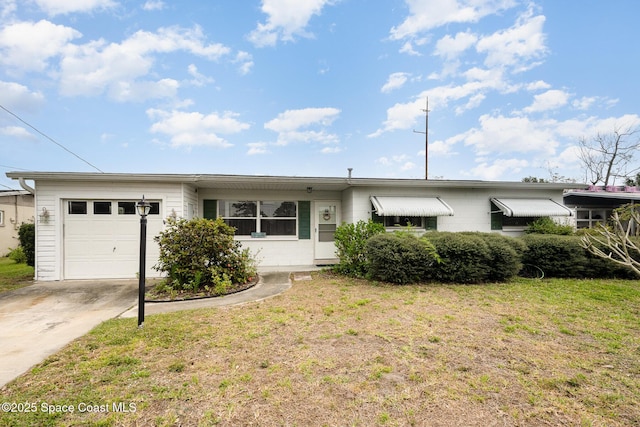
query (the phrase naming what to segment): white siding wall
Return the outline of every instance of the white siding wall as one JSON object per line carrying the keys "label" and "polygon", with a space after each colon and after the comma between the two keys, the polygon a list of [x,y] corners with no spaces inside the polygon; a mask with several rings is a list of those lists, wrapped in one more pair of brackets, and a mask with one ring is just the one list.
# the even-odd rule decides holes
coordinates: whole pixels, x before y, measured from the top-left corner
{"label": "white siding wall", "polygon": [[[311,239],[300,240],[296,237],[290,237],[254,238],[242,236],[237,238],[244,248],[249,248],[258,262],[258,267],[292,266],[301,265],[314,265],[314,234],[315,222],[313,209],[311,215]],[[309,193],[305,191],[262,191],[230,190],[215,190],[202,188],[198,190],[199,204],[199,212],[204,212],[203,205],[203,200],[286,200],[290,201],[339,200],[343,199],[340,192],[316,191]]]}
{"label": "white siding wall", "polygon": [[[188,219],[192,219],[192,217],[198,217],[198,198],[197,189],[191,185],[183,184],[182,188],[183,192],[183,196],[184,204],[182,212],[177,215]],[[190,208],[191,206],[194,212],[190,212]]]}
{"label": "white siding wall", "polygon": [[36,212],[41,212],[44,207],[49,213],[48,221],[36,215],[36,280],[62,280],[63,232],[63,200],[67,199],[90,200],[114,200],[121,199],[138,200],[144,195],[147,200],[162,200],[162,216],[167,217],[174,211],[181,214],[184,203],[182,197],[182,189],[180,184],[147,183],[117,182],[107,182],[103,183],[91,182],[59,181],[36,181]]}
{"label": "white siding wall", "polygon": [[[490,198],[550,198],[562,205],[562,192],[543,189],[538,190],[534,189],[525,191],[516,189],[471,188],[461,189],[457,188],[423,189],[377,187],[353,188],[353,221],[363,220],[367,221],[371,216],[371,204],[370,199],[371,195],[387,196],[439,197],[449,205],[454,210],[454,216],[438,216],[438,230],[456,232],[465,231],[491,232]],[[505,230],[503,234],[523,234],[520,232],[511,233]]]}

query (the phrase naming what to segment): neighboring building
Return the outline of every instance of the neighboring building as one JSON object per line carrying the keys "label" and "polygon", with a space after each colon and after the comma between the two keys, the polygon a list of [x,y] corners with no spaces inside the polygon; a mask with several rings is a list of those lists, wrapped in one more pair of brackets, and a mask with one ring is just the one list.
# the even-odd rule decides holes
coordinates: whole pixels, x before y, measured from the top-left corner
{"label": "neighboring building", "polygon": [[22,223],[33,222],[34,218],[34,196],[27,191],[0,191],[0,256],[6,256],[10,250],[19,246],[18,233],[19,228]]}
{"label": "neighboring building", "polygon": [[611,217],[613,210],[627,204],[636,204],[640,203],[640,188],[633,186],[592,186],[585,189],[573,189],[566,192],[564,196],[564,204],[575,209],[576,213],[576,226],[578,229],[587,228],[592,228],[599,224],[605,224],[607,220]]}
{"label": "neighboring building", "polygon": [[38,280],[117,278],[131,278],[136,276],[138,266],[139,222],[134,204],[143,196],[153,204],[148,220],[148,278],[158,274],[152,267],[158,259],[158,247],[151,239],[163,229],[163,219],[169,216],[187,218],[199,217],[212,218],[220,216],[236,229],[236,238],[257,255],[260,267],[311,266],[335,262],[334,230],[343,222],[351,223],[372,218],[384,223],[389,231],[410,223],[419,230],[498,232],[513,235],[521,234],[527,223],[542,215],[568,219],[573,212],[562,204],[563,190],[568,184],[506,182],[425,180],[409,179],[293,177],[271,176],[172,174],[121,174],[38,172],[9,172],[7,177],[34,181],[36,190],[36,276]]}

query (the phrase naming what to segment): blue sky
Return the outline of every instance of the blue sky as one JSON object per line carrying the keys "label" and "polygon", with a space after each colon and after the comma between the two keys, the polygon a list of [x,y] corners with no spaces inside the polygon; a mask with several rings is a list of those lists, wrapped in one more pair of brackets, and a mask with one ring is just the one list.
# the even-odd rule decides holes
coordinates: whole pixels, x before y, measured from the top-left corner
{"label": "blue sky", "polygon": [[77,155],[73,156],[7,112],[0,109],[0,188],[16,188],[16,183],[3,176],[9,170],[186,173],[254,174],[309,176],[346,176],[349,166],[356,177],[424,178],[424,134],[424,102],[429,98],[429,177],[433,179],[472,179],[518,181],[527,176],[549,178],[551,174],[586,181],[577,154],[578,140],[638,123],[640,91],[637,78],[640,3],[633,0],[598,1],[440,0],[247,0],[239,1],[163,0],[0,0],[0,104]]}

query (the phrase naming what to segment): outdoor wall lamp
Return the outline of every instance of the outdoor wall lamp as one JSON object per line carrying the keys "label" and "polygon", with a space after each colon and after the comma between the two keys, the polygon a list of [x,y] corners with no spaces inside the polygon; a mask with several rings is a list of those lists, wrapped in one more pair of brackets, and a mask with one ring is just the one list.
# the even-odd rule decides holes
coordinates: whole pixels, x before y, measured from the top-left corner
{"label": "outdoor wall lamp", "polygon": [[145,264],[146,254],[146,243],[147,215],[149,214],[151,207],[150,203],[146,201],[143,194],[142,198],[136,205],[137,212],[140,216],[140,245],[139,268],[139,292],[138,315],[138,328],[142,328],[144,321],[145,282],[145,272],[146,268]]}
{"label": "outdoor wall lamp", "polygon": [[50,214],[46,207],[44,207],[43,206],[42,211],[39,216],[40,216],[41,221],[44,223],[48,223],[49,218]]}

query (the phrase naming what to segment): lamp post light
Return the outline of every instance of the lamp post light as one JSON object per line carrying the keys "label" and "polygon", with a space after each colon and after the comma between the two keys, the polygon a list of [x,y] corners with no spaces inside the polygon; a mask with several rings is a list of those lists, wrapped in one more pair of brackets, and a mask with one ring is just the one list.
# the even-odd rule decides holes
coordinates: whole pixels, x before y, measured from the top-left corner
{"label": "lamp post light", "polygon": [[139,270],[139,292],[138,315],[138,328],[142,328],[144,321],[144,311],[145,289],[145,272],[146,268],[145,264],[146,254],[146,242],[147,220],[147,215],[149,214],[151,207],[150,203],[146,201],[143,194],[142,198],[136,205],[137,212],[140,216],[140,247]]}

